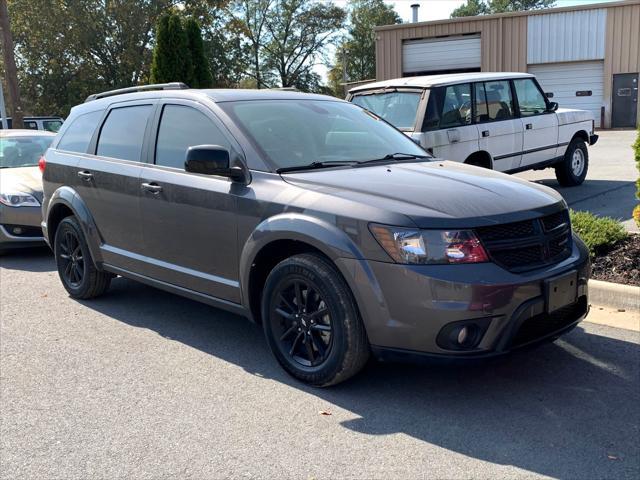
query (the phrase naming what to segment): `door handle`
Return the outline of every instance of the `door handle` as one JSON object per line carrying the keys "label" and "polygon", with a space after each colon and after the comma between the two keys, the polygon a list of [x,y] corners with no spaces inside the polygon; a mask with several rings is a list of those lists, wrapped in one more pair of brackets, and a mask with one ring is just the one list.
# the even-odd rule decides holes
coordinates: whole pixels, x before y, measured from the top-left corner
{"label": "door handle", "polygon": [[142,183],[141,185],[142,189],[151,193],[156,194],[160,193],[162,190],[162,186],[159,185],[155,183]]}
{"label": "door handle", "polygon": [[93,175],[91,172],[87,171],[78,171],[77,174],[81,179],[88,182],[92,180],[93,179]]}
{"label": "door handle", "polygon": [[526,129],[529,130],[533,129],[533,125],[530,123],[529,123],[525,125]]}
{"label": "door handle", "polygon": [[488,137],[490,136],[490,132],[487,130],[483,131],[482,132],[482,137]]}

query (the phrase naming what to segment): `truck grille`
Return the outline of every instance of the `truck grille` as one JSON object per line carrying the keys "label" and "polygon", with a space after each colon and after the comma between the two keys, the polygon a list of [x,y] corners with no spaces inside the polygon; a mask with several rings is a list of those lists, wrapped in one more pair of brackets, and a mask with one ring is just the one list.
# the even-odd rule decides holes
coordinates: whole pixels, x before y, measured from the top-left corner
{"label": "truck grille", "polygon": [[476,233],[493,261],[508,270],[516,272],[530,270],[562,261],[570,255],[572,246],[571,230],[569,217],[567,209],[547,216],[531,220],[477,228]]}

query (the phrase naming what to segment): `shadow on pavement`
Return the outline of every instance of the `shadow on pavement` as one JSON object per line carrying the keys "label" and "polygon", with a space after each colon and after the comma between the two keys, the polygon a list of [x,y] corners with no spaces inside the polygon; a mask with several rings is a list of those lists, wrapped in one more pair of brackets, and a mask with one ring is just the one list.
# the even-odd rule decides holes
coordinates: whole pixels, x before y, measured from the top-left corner
{"label": "shadow on pavement", "polygon": [[104,297],[83,304],[115,319],[140,328],[150,329],[164,336],[240,366],[251,374],[273,379],[306,392],[354,413],[361,418],[342,423],[345,428],[368,435],[384,435],[399,432],[455,452],[488,462],[515,466],[531,472],[558,478],[636,478],[640,470],[639,454],[640,350],[638,344],[587,333],[580,327],[554,344],[545,345],[535,350],[514,354],[495,362],[465,366],[422,366],[370,363],[360,375],[345,383],[329,389],[314,389],[295,381],[282,370],[269,352],[260,327],[234,315],[124,279],[118,278]]}
{"label": "shadow on pavement", "polygon": [[2,269],[26,271],[33,272],[48,272],[56,270],[55,260],[51,251],[48,247],[36,247],[38,248],[21,249],[17,249],[5,252],[0,257],[0,266]]}

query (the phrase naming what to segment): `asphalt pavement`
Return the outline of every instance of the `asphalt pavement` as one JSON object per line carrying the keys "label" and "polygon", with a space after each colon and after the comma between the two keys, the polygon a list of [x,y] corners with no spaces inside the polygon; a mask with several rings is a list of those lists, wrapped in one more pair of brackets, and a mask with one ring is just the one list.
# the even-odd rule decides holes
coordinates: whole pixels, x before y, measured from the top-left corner
{"label": "asphalt pavement", "polygon": [[523,172],[517,175],[528,180],[537,182],[554,188],[561,193],[571,208],[578,210],[588,211],[603,216],[608,216],[621,220],[629,231],[639,232],[638,227],[632,217],[632,210],[639,203],[635,196],[635,180],[640,176],[636,167],[631,146],[634,142],[637,134],[635,130],[604,130],[596,132],[600,135],[598,142],[589,148],[589,168],[586,180],[582,185],[575,187],[560,187],[555,177],[555,173],[553,169]]}
{"label": "asphalt pavement", "polygon": [[0,475],[3,479],[170,478],[385,478],[516,478],[549,477],[569,479],[640,478],[640,333],[585,323],[558,342],[492,362],[461,367],[428,365],[416,366],[371,363],[358,377],[331,389],[308,388],[287,376],[269,353],[260,328],[239,317],[123,279],[117,279],[108,294],[97,300],[79,302],[68,298],[57,277],[52,257],[45,250],[0,257]]}

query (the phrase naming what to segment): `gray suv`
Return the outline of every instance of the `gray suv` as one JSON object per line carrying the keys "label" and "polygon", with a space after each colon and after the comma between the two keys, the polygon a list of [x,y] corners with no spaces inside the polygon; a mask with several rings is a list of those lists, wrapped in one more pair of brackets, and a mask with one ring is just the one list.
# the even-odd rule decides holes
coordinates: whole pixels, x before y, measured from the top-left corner
{"label": "gray suv", "polygon": [[330,97],[283,91],[217,90],[190,90],[177,83],[95,94],[73,110],[47,154],[44,169],[43,232],[54,253],[62,283],[72,297],[85,300],[103,294],[117,274],[245,316],[262,325],[271,350],[284,369],[301,381],[320,386],[336,384],[359,372],[370,356],[385,359],[420,357],[478,359],[555,338],[573,328],[588,312],[587,283],[590,269],[588,253],[583,243],[572,233],[566,203],[549,188],[481,168],[435,159],[395,128],[361,107]]}

